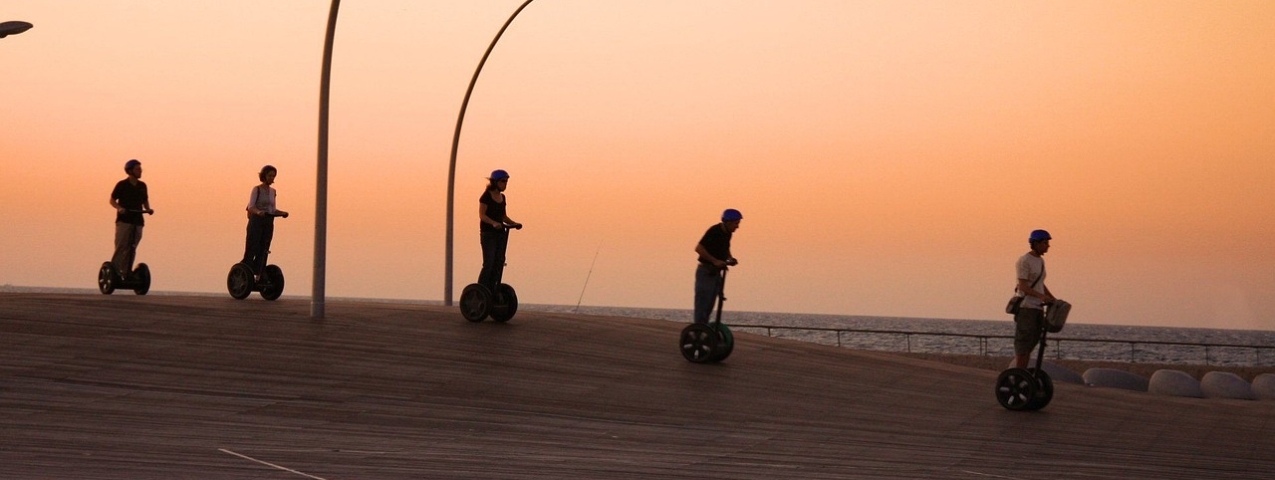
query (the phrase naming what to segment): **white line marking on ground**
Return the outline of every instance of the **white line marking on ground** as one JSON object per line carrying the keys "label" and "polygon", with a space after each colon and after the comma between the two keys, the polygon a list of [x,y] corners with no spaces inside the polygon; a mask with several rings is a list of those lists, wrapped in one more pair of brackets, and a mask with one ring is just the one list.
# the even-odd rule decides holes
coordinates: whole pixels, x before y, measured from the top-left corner
{"label": "white line marking on ground", "polygon": [[327,480],[323,478],[278,465],[253,458],[245,455],[222,448],[218,448],[219,451],[245,459],[254,462],[281,470],[285,471],[317,480]]}
{"label": "white line marking on ground", "polygon": [[1017,477],[1010,477],[997,475],[978,472],[966,470],[962,470],[962,472],[967,473],[988,477],[1007,479],[1018,480]]}

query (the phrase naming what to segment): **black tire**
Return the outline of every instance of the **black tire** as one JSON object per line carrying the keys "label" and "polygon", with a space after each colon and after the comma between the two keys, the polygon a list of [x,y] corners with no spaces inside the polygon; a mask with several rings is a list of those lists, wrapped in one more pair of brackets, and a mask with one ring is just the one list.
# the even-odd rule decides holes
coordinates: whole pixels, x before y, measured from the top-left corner
{"label": "black tire", "polygon": [[490,314],[492,309],[492,293],[485,287],[479,284],[469,284],[461,293],[459,304],[462,315],[465,319],[471,322],[480,322],[487,318]]}
{"label": "black tire", "polygon": [[718,342],[712,362],[719,362],[724,360],[730,356],[733,350],[734,341],[732,333],[728,326],[722,323],[717,323],[712,327],[718,335]]}
{"label": "black tire", "polygon": [[228,273],[227,282],[228,293],[236,300],[242,300],[248,297],[253,290],[254,284],[253,274],[249,266],[243,263],[234,264]]}
{"label": "black tire", "polygon": [[103,294],[108,295],[112,294],[115,289],[115,283],[116,275],[114,265],[110,262],[104,262],[99,269],[98,280],[99,291]]}
{"label": "black tire", "polygon": [[151,274],[148,266],[144,263],[141,263],[134,269],[132,278],[133,288],[136,295],[146,295],[150,289],[151,283]]}
{"label": "black tire", "polygon": [[999,403],[1006,409],[1016,411],[1027,410],[1035,397],[1039,384],[1028,369],[1012,368],[1004,371],[999,375],[996,386],[996,396]]}
{"label": "black tire", "polygon": [[275,265],[267,265],[265,268],[261,277],[261,285],[260,294],[265,300],[272,301],[276,300],[282,295],[285,285],[285,279],[281,268]]}
{"label": "black tire", "polygon": [[1029,368],[1028,371],[1032,373],[1035,379],[1037,388],[1031,400],[1029,401],[1026,409],[1032,411],[1039,410],[1045,407],[1051,402],[1054,392],[1052,380],[1046,371]]}
{"label": "black tire", "polygon": [[490,316],[494,321],[503,323],[509,321],[516,314],[518,307],[518,301],[516,292],[512,286],[504,283],[500,284],[493,300]]}
{"label": "black tire", "polygon": [[684,358],[693,363],[704,363],[712,361],[718,349],[719,337],[718,333],[708,326],[701,324],[690,324],[682,330],[679,340],[679,347]]}

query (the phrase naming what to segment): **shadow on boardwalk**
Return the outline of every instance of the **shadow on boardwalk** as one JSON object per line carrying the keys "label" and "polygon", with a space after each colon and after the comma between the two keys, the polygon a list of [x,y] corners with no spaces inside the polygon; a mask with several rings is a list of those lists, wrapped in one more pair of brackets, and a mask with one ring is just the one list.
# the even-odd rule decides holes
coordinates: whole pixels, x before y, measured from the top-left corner
{"label": "shadow on boardwalk", "polygon": [[1059,384],[1053,404],[1039,413],[1003,411],[991,393],[996,373],[881,353],[862,352],[739,334],[734,355],[721,365],[689,365],[675,346],[680,325],[662,321],[523,312],[509,324],[469,324],[453,309],[417,305],[329,302],[327,321],[312,323],[305,301],[270,302],[211,297],[0,294],[0,478],[81,479],[202,479],[639,478],[806,479],[829,478],[1157,478],[1269,478],[1275,462],[1275,402],[1183,399]]}

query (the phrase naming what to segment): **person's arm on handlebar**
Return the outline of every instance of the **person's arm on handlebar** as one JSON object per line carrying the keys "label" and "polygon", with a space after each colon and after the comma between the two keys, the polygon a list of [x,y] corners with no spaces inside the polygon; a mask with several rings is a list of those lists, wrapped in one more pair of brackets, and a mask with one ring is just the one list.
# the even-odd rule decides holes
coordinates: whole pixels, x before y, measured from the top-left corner
{"label": "person's arm on handlebar", "polygon": [[523,225],[517,222],[507,216],[502,220],[502,224],[507,228],[521,229]]}
{"label": "person's arm on handlebar", "polygon": [[738,263],[737,259],[732,257],[725,260],[722,260],[712,256],[702,244],[697,244],[695,250],[700,257],[707,260],[716,267],[720,268],[737,265]]}

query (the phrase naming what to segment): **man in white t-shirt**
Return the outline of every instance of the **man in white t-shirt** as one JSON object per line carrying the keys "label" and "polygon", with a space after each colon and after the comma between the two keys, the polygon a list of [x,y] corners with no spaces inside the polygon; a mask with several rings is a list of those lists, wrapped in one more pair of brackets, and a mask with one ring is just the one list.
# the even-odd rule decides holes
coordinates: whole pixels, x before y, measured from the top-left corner
{"label": "man in white t-shirt", "polygon": [[1019,258],[1016,265],[1017,291],[1020,296],[1024,296],[1018,312],[1014,315],[1015,327],[1014,347],[1015,351],[1015,367],[1026,368],[1033,350],[1039,343],[1044,326],[1044,306],[1050,304],[1056,300],[1044,282],[1045,276],[1045,265],[1042,256],[1049,250],[1051,237],[1046,230],[1034,230],[1029,237],[1030,251]]}

